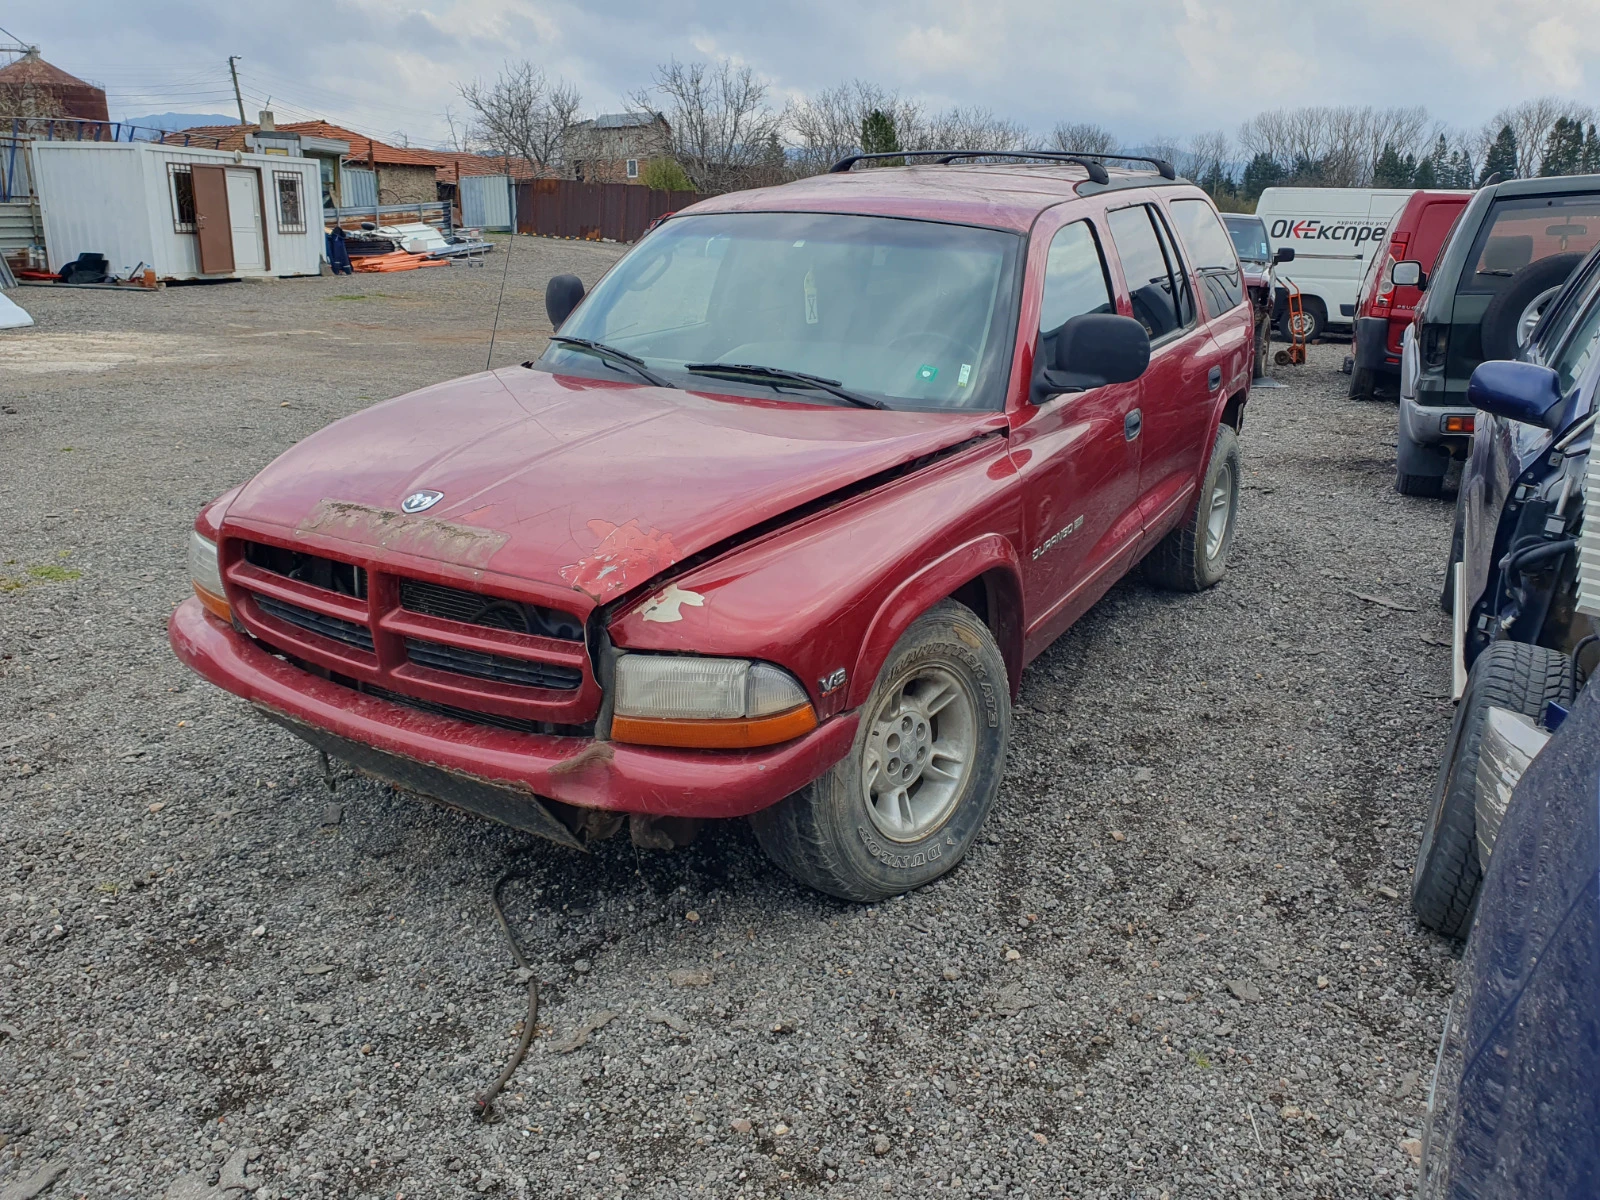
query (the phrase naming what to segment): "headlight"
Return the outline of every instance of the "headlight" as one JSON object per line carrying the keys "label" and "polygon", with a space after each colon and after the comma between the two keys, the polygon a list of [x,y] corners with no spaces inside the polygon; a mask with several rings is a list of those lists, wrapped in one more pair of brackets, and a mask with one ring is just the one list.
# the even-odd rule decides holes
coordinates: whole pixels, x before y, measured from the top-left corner
{"label": "headlight", "polygon": [[776,744],[810,731],[817,721],[803,688],[791,674],[770,664],[739,659],[705,658],[629,653],[617,661],[612,736],[615,741],[692,748],[743,748]]}
{"label": "headlight", "polygon": [[216,543],[195,531],[191,531],[188,555],[192,587],[202,604],[215,615],[231,623],[232,619],[231,607],[225,597],[225,591],[221,577]]}

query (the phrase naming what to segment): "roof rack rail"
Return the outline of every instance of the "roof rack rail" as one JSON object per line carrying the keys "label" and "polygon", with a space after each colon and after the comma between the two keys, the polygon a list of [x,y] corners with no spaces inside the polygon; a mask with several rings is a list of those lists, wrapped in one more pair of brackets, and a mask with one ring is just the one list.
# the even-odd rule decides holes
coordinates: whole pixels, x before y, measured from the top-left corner
{"label": "roof rack rail", "polygon": [[1162,178],[1173,180],[1177,178],[1174,166],[1170,161],[1163,158],[1136,154],[1072,151],[1067,153],[1081,157],[1118,161],[1145,162],[1151,164]]}
{"label": "roof rack rail", "polygon": [[1103,165],[1094,160],[1096,156],[1054,151],[940,150],[922,150],[855,154],[840,160],[831,166],[828,173],[847,173],[857,163],[863,161],[925,157],[934,158],[942,165],[947,165],[958,159],[985,158],[1005,158],[1038,159],[1073,163],[1083,166],[1094,183],[1105,185],[1110,179]]}

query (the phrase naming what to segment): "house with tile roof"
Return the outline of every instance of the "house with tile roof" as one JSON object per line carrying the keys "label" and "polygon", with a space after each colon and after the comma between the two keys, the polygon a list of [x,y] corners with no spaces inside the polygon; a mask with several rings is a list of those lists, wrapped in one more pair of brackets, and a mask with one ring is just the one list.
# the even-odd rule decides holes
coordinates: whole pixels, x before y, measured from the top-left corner
{"label": "house with tile roof", "polygon": [[575,180],[594,183],[640,183],[644,165],[652,159],[670,155],[672,143],[671,128],[662,113],[634,111],[601,115],[573,124],[563,140],[563,161]]}

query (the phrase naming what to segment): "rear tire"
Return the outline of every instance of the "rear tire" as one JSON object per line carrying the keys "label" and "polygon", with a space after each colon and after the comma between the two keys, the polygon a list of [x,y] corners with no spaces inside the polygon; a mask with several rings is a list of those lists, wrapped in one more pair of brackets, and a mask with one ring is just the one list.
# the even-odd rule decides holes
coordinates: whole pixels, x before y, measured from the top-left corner
{"label": "rear tire", "polygon": [[750,818],[756,838],[771,860],[797,880],[830,895],[861,902],[876,901],[926,885],[953,869],[973,844],[995,801],[1004,769],[1011,716],[1009,687],[1003,658],[988,627],[966,606],[946,599],[921,616],[896,643],[874,685],[849,755],[818,780]]}
{"label": "rear tire", "polygon": [[1416,475],[1397,472],[1395,489],[1400,495],[1428,498],[1438,498],[1443,494],[1444,476]]}
{"label": "rear tire", "polygon": [[1252,380],[1263,378],[1267,375],[1266,369],[1271,353],[1271,318],[1265,310],[1256,314],[1255,331],[1255,351],[1252,369]]}
{"label": "rear tire", "polygon": [[1380,400],[1376,372],[1369,368],[1357,368],[1352,369],[1348,395],[1353,401],[1370,402]]}
{"label": "rear tire", "polygon": [[1538,721],[1548,702],[1570,703],[1576,689],[1571,658],[1545,647],[1513,642],[1497,642],[1486,648],[1474,663],[1452,725],[1451,736],[1436,781],[1414,871],[1412,906],[1419,923],[1448,937],[1461,938],[1468,932],[1481,878],[1476,842],[1475,796],[1478,759],[1489,707],[1500,707]]}
{"label": "rear tire", "polygon": [[1197,592],[1211,588],[1224,577],[1236,523],[1239,491],[1240,461],[1237,438],[1232,428],[1224,425],[1218,428],[1205,478],[1193,508],[1180,526],[1170,532],[1144,560],[1144,573],[1149,580],[1171,590]]}

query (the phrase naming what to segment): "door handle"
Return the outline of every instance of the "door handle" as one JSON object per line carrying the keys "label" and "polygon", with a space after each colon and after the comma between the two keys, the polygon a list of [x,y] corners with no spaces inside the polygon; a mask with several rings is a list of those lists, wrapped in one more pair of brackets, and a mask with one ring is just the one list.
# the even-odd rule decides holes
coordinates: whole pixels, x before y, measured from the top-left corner
{"label": "door handle", "polygon": [[1208,390],[1215,391],[1221,386],[1222,378],[1222,368],[1219,366],[1214,366],[1210,368],[1208,376]]}
{"label": "door handle", "polygon": [[1142,412],[1136,408],[1126,414],[1124,424],[1125,440],[1130,442],[1138,438],[1142,425]]}

